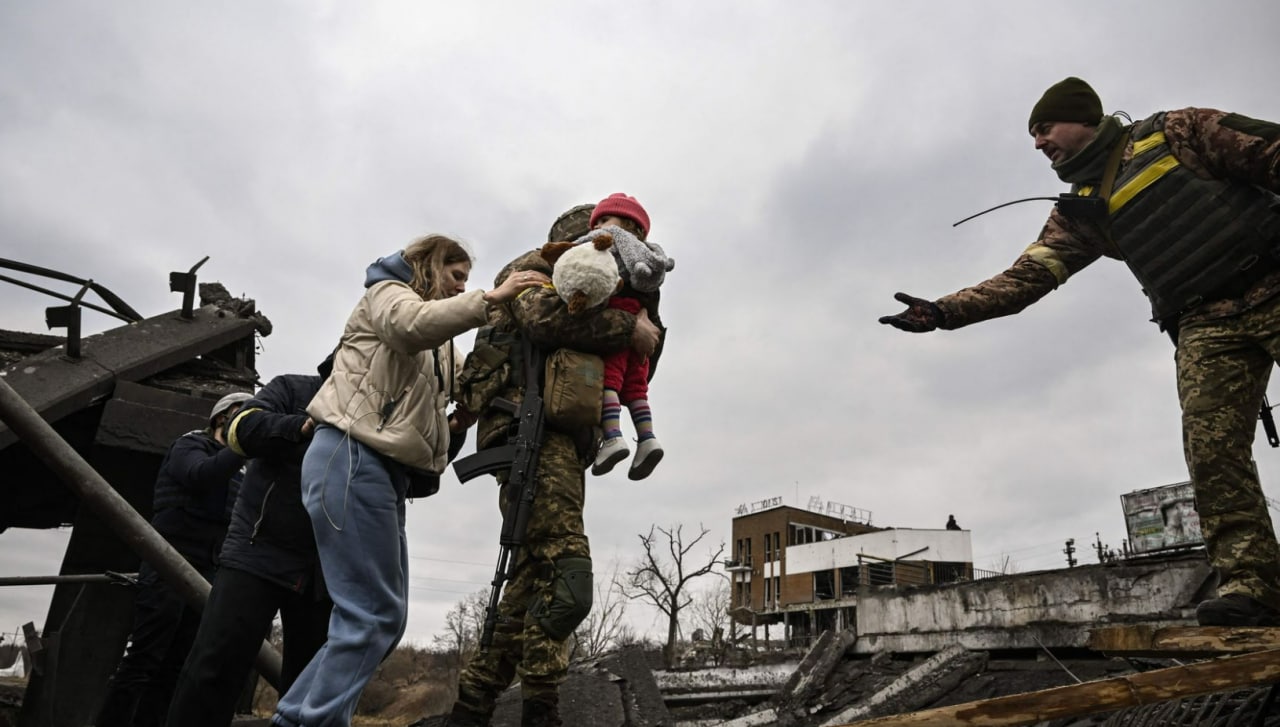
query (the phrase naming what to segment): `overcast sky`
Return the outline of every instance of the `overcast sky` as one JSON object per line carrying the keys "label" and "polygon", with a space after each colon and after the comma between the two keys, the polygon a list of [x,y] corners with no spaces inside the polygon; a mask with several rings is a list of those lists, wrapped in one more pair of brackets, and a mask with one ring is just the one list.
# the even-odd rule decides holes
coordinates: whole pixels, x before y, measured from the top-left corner
{"label": "overcast sky", "polygon": [[[955,220],[1008,199],[1065,192],[1026,132],[1027,113],[1045,87],[1071,74],[1090,81],[1108,109],[1143,115],[1196,104],[1279,121],[1280,7],[1273,0],[1031,4],[1023,2],[671,2],[433,2],[0,2],[0,256],[91,277],[149,316],[177,307],[166,276],[211,256],[198,275],[256,301],[275,326],[257,362],[263,378],[308,370],[331,348],[361,290],[364,266],[429,231],[458,235],[476,251],[473,284],[485,288],[505,261],[540,244],[559,211],[621,190],[638,197],[652,217],[652,236],[678,261],[665,286],[662,315],[671,330],[650,398],[666,458],[648,481],[631,482],[622,468],[588,483],[587,527],[599,572],[639,556],[638,536],[654,524],[710,528],[713,544],[728,540],[735,506],[776,496],[802,508],[815,496],[870,511],[876,526],[941,527],[950,512],[972,533],[975,566],[994,569],[1006,556],[1022,571],[1061,566],[1063,541],[1074,538],[1086,563],[1095,534],[1115,548],[1125,537],[1120,494],[1185,480],[1171,344],[1154,326],[1137,284],[1121,264],[1102,260],[1025,313],[954,332],[912,336],[878,324],[877,317],[898,311],[894,291],[935,298],[1000,272],[1035,238],[1049,209],[1044,201],[1008,208],[954,228]],[[488,480],[459,485],[450,473],[439,495],[410,505],[412,597],[408,638],[428,643],[452,603],[488,584],[497,556],[497,493]],[[0,574],[56,573],[66,533],[10,531],[0,535]],[[41,331],[49,298],[12,286],[1,286],[0,328]],[[46,617],[49,589],[0,590],[0,633]],[[1258,463],[1269,493],[1280,493],[1280,455],[1259,436]],[[114,320],[86,311],[87,330],[109,329]],[[654,627],[654,613],[636,611],[641,629]]]}

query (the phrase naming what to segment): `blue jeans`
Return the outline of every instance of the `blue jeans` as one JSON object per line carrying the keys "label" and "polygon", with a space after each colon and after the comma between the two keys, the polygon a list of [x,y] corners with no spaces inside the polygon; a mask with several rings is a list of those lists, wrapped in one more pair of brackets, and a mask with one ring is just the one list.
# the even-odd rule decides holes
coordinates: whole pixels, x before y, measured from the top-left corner
{"label": "blue jeans", "polygon": [[401,469],[334,427],[319,425],[302,463],[303,500],[312,521],[322,569],[333,604],[326,642],[279,701],[272,722],[283,727],[324,727],[349,725],[360,696],[379,664],[395,647],[404,633],[407,618],[408,558],[405,531],[405,478]]}

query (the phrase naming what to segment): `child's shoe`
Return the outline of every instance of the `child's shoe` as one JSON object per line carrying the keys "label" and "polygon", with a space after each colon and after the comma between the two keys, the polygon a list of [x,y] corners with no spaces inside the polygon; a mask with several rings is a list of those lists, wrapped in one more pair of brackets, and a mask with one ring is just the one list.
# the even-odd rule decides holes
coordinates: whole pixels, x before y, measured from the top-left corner
{"label": "child's shoe", "polygon": [[628,473],[629,479],[638,480],[646,478],[653,470],[663,457],[664,450],[656,438],[649,438],[639,442],[636,454]]}
{"label": "child's shoe", "polygon": [[625,459],[631,453],[623,437],[619,436],[605,439],[600,448],[594,463],[591,469],[591,473],[596,476],[604,475],[613,469],[615,465]]}

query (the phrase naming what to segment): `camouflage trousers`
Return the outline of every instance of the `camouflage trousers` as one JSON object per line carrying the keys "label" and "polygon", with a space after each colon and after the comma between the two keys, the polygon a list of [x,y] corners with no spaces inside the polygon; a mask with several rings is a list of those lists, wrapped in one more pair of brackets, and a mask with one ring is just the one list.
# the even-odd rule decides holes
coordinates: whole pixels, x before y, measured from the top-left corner
{"label": "camouflage trousers", "polygon": [[1280,359],[1280,296],[1250,311],[1229,318],[1196,322],[1180,330],[1176,355],[1178,387],[1182,413],[1184,452],[1195,492],[1196,506],[1210,562],[1220,572],[1219,594],[1237,593],[1251,596],[1274,608],[1280,608],[1280,553],[1252,453],[1260,407],[1272,368]]}
{"label": "camouflage trousers", "polygon": [[[459,678],[459,704],[473,712],[490,713],[497,697],[519,675],[524,699],[553,698],[568,673],[568,641],[551,639],[530,615],[530,607],[536,603],[549,601],[552,594],[552,563],[566,557],[590,557],[589,546],[584,527],[585,466],[569,436],[549,432],[540,452],[535,503],[525,538],[526,545],[517,556],[514,575],[506,584],[499,604],[497,624],[491,648],[474,656]],[[503,513],[510,498],[518,496],[504,482],[499,497]]]}

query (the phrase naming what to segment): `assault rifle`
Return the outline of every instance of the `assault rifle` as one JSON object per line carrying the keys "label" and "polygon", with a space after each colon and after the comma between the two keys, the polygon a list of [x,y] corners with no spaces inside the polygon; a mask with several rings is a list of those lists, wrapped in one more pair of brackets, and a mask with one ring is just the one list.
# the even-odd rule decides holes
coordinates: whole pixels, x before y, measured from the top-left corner
{"label": "assault rifle", "polygon": [[454,462],[455,473],[462,483],[481,475],[508,471],[513,494],[505,509],[500,537],[500,553],[491,585],[491,591],[479,645],[483,651],[491,645],[497,622],[498,606],[504,584],[513,576],[515,557],[523,544],[535,497],[536,477],[544,427],[544,411],[540,379],[546,354],[521,337],[524,383],[523,397],[519,405],[500,396],[489,406],[515,416],[518,423],[515,437],[504,446],[485,449]]}

